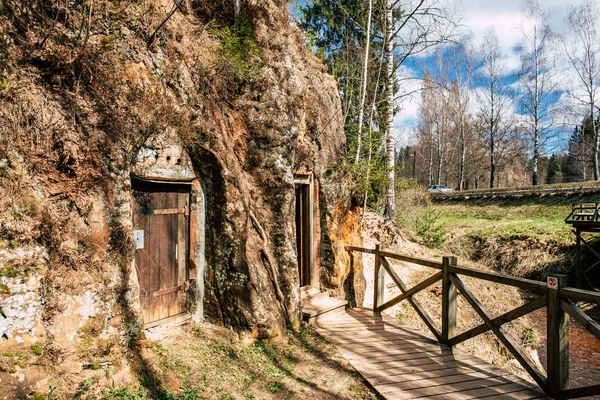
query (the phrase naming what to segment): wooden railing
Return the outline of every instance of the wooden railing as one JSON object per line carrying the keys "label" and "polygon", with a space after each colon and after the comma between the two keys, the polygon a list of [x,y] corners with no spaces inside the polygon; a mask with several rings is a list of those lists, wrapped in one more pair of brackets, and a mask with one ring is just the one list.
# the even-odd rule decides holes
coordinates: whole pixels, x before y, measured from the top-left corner
{"label": "wooden railing", "polygon": [[[387,251],[378,245],[374,250],[352,246],[345,246],[349,252],[369,253],[375,255],[373,310],[380,312],[405,300],[408,301],[439,342],[451,347],[489,331],[497,337],[546,394],[554,398],[565,399],[596,395],[600,395],[600,384],[584,387],[569,389],[569,331],[568,327],[569,317],[577,321],[598,340],[600,340],[600,325],[573,303],[577,301],[600,304],[600,293],[566,287],[566,275],[549,275],[546,283],[528,279],[520,278],[458,266],[456,257],[443,257],[441,262],[412,257]],[[506,332],[503,325],[543,307],[547,307],[547,372],[541,370],[519,343]],[[537,296],[530,302],[494,318],[463,281],[459,276],[468,276],[473,278],[519,288]],[[435,274],[414,286],[409,288],[395,272],[387,259],[394,259],[438,270]],[[413,296],[440,280],[442,281],[441,329],[424,307]],[[480,325],[461,333],[457,333],[457,297],[459,293],[484,322]],[[384,300],[385,272],[397,286],[402,293],[388,301]]]}
{"label": "wooden railing", "polygon": [[565,219],[565,223],[575,225],[585,223],[595,223],[597,224],[600,218],[600,203],[594,202],[596,203],[588,203],[572,204],[572,210],[569,216]]}

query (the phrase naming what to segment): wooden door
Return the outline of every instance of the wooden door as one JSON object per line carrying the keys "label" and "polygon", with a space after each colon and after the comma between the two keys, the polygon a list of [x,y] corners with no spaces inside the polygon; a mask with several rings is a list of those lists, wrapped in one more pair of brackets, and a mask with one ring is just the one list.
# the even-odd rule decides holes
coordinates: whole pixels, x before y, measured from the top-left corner
{"label": "wooden door", "polygon": [[309,195],[309,186],[304,184],[300,184],[296,186],[296,214],[295,216],[296,228],[297,251],[299,274],[299,278],[300,286],[311,285],[311,254],[310,215],[311,207]]}
{"label": "wooden door", "polygon": [[186,291],[189,232],[189,185],[151,183],[134,180],[133,189],[134,203],[133,212],[134,235],[136,239],[135,265],[137,269],[140,288],[140,298],[145,324],[171,317],[187,311],[187,295]]}

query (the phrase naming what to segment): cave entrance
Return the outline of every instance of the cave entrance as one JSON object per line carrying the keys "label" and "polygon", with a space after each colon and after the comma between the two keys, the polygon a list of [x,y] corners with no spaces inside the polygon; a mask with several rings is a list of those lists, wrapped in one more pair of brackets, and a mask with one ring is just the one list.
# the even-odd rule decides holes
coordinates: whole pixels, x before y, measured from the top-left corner
{"label": "cave entrance", "polygon": [[299,278],[299,283],[301,287],[310,286],[318,288],[318,276],[316,259],[315,230],[315,222],[314,187],[312,174],[299,174],[295,176],[295,205],[296,243]]}
{"label": "cave entrance", "polygon": [[163,183],[132,179],[134,240],[136,245],[135,260],[140,290],[140,299],[145,328],[157,325],[170,319],[188,313],[188,260],[190,237],[190,184],[173,182]]}

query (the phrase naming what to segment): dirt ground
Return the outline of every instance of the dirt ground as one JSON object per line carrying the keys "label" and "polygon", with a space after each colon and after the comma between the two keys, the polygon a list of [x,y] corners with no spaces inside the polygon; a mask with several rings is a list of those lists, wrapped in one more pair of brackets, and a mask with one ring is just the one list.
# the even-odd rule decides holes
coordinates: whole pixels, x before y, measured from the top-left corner
{"label": "dirt ground", "polygon": [[78,390],[77,398],[132,399],[299,399],[379,399],[339,354],[335,347],[317,334],[309,327],[303,327],[298,332],[288,331],[286,336],[267,341],[241,337],[232,330],[207,323],[197,324],[188,323],[180,326],[164,326],[146,331],[147,340],[139,342],[140,366],[132,368],[138,376],[138,383],[121,385],[117,382],[110,386],[102,387],[89,387],[87,391]]}

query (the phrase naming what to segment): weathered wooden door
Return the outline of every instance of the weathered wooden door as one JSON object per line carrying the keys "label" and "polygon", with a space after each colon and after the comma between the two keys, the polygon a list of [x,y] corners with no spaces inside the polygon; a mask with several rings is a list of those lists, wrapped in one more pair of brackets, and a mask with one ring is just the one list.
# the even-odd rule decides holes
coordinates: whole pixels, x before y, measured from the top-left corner
{"label": "weathered wooden door", "polygon": [[299,272],[299,278],[300,286],[311,285],[311,238],[310,231],[311,227],[310,220],[310,216],[311,208],[309,192],[309,186],[304,184],[300,184],[296,186],[296,211],[295,220],[296,224],[297,256]]}
{"label": "weathered wooden door", "polygon": [[134,202],[133,213],[134,236],[136,244],[135,262],[138,274],[140,289],[140,298],[145,325],[157,321],[186,312],[188,303],[186,290],[189,235],[189,185],[175,184],[161,184],[138,181],[134,181],[133,186]]}

